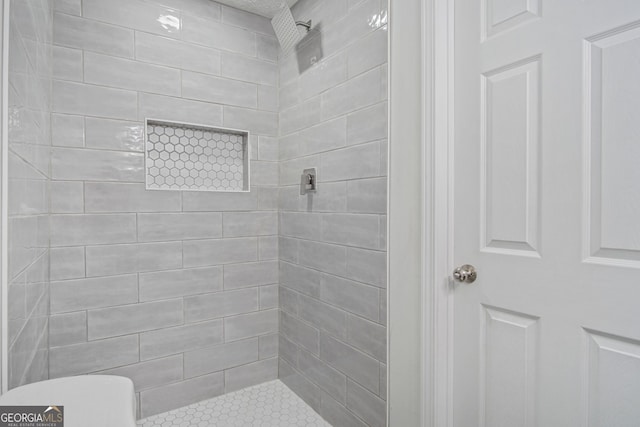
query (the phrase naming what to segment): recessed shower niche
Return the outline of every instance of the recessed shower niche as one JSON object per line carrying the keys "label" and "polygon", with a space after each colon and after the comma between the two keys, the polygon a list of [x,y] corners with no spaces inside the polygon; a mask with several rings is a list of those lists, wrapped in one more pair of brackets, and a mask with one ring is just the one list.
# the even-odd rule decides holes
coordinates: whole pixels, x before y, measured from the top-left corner
{"label": "recessed shower niche", "polygon": [[150,190],[176,190],[230,192],[246,192],[250,190],[249,175],[249,132],[240,130],[221,128],[194,124],[152,119],[145,119],[145,154],[146,188]]}

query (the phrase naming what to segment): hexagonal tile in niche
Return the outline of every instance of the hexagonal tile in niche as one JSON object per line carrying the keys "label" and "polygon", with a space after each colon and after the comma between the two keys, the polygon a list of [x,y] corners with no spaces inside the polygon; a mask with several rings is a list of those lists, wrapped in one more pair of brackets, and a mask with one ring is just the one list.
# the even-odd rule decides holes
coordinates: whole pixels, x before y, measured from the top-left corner
{"label": "hexagonal tile in niche", "polygon": [[157,120],[146,119],[146,155],[147,189],[218,191],[249,191],[248,133],[246,132]]}

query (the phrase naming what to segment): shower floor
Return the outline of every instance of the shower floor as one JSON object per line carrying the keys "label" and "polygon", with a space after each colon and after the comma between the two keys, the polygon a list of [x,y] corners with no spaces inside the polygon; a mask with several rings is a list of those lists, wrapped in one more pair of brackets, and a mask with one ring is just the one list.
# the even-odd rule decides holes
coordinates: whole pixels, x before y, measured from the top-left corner
{"label": "shower floor", "polygon": [[138,421],[138,427],[246,427],[250,426],[271,427],[331,427],[331,425],[322,419],[316,412],[279,380],[276,380],[234,392],[201,402],[160,414]]}

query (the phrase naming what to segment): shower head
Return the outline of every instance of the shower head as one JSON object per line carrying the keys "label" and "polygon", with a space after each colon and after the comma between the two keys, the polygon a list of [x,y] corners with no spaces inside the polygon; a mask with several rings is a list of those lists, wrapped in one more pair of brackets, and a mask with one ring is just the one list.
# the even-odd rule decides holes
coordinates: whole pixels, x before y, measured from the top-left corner
{"label": "shower head", "polygon": [[290,9],[285,5],[273,18],[271,22],[277,38],[285,55],[292,51],[296,44],[300,41],[301,37]]}
{"label": "shower head", "polygon": [[283,5],[282,9],[276,13],[271,22],[274,30],[283,52],[286,55],[294,49],[294,48],[302,38],[302,36],[298,30],[297,26],[301,26],[305,28],[308,33],[311,29],[312,21],[310,20],[307,22],[295,21],[288,5],[284,4]]}

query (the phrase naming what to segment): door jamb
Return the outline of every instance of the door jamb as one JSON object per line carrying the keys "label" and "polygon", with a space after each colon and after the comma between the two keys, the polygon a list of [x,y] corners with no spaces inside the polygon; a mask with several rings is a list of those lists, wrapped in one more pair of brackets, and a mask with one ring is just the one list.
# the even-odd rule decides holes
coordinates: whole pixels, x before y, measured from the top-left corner
{"label": "door jamb", "polygon": [[453,209],[454,159],[453,154],[454,142],[454,99],[453,95],[454,71],[454,0],[424,0],[423,28],[425,28],[425,85],[426,89],[425,112],[425,129],[423,167],[425,174],[424,214],[423,223],[424,236],[423,247],[425,258],[423,265],[423,364],[424,368],[423,391],[425,398],[423,427],[453,427],[453,375],[453,297],[450,284],[450,275],[453,268]]}

